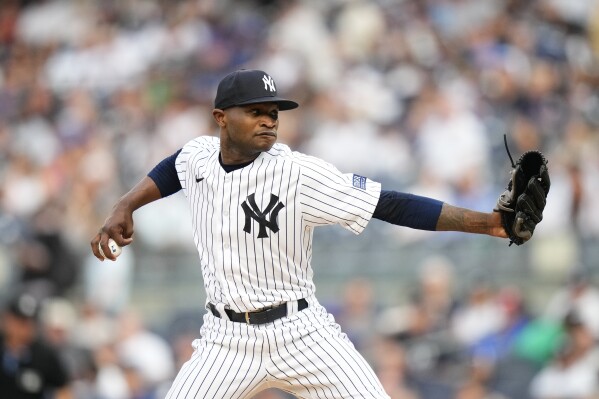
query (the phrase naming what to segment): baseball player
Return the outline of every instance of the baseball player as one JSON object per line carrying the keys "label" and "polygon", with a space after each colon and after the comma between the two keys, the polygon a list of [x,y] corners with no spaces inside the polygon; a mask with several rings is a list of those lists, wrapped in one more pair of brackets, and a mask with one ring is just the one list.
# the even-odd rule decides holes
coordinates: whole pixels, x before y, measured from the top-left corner
{"label": "baseball player", "polygon": [[374,372],[316,298],[311,265],[313,229],[319,226],[337,224],[357,234],[361,233],[372,217],[416,229],[458,231],[507,237],[498,212],[483,213],[451,206],[433,199],[381,189],[380,184],[357,174],[345,174],[322,160],[290,150],[286,145],[276,143],[280,112],[299,107],[296,102],[279,97],[273,77],[260,70],[239,70],[228,75],[219,83],[212,114],[220,130],[219,137],[200,136],[163,161],[118,201],[91,244],[94,255],[103,261],[99,246],[110,260],[116,259],[107,246],[110,237],[123,247],[133,241],[133,211],[151,202],[183,190],[190,205],[195,242],[207,297],[205,315],[199,338],[193,342],[194,352],[178,373],[167,395],[167,399],[200,398],[250,398],[263,389],[274,386],[301,398],[327,399],[338,398],[388,398]]}

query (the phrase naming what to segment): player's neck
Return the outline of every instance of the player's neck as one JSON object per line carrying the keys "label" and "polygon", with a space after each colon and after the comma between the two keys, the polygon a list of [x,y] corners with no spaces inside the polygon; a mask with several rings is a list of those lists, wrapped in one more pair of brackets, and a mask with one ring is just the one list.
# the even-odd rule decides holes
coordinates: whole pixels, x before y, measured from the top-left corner
{"label": "player's neck", "polygon": [[227,163],[223,162],[222,153],[219,153],[219,162],[221,166],[228,173],[235,170],[240,169],[250,164],[254,161],[255,158],[248,161],[247,160],[242,162],[232,163]]}

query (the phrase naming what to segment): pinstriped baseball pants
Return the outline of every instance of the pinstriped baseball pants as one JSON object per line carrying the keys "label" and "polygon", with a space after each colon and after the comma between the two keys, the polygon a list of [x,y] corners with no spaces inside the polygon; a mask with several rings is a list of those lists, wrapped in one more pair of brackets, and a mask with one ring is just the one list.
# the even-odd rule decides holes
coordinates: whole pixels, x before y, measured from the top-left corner
{"label": "pinstriped baseball pants", "polygon": [[200,338],[192,342],[195,350],[189,361],[184,364],[175,379],[165,399],[248,399],[266,388],[273,387],[288,391],[299,398],[312,399],[389,399],[371,368],[323,307],[314,299],[308,299],[310,305],[308,309],[265,325],[247,325],[215,317],[209,312],[205,315]]}

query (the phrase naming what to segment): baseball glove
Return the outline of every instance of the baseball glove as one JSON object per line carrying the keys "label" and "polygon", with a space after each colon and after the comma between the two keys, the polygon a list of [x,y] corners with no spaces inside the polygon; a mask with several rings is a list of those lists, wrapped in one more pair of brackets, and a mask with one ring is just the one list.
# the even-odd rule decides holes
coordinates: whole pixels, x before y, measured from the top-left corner
{"label": "baseball glove", "polygon": [[543,218],[543,212],[550,187],[550,181],[546,159],[540,151],[526,151],[515,164],[507,146],[507,141],[504,136],[506,149],[512,165],[511,176],[506,191],[499,197],[495,210],[501,213],[502,224],[510,240],[510,244],[522,245],[532,237],[536,226]]}

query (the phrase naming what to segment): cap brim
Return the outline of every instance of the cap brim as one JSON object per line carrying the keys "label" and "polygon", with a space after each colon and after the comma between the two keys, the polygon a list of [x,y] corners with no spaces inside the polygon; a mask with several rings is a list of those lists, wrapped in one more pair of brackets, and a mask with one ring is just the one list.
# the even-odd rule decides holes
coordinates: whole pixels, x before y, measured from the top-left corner
{"label": "cap brim", "polygon": [[276,103],[281,111],[290,110],[299,107],[299,104],[293,101],[285,99],[278,97],[272,97],[269,96],[265,97],[256,98],[242,102],[236,104],[231,106],[240,106],[261,103]]}

